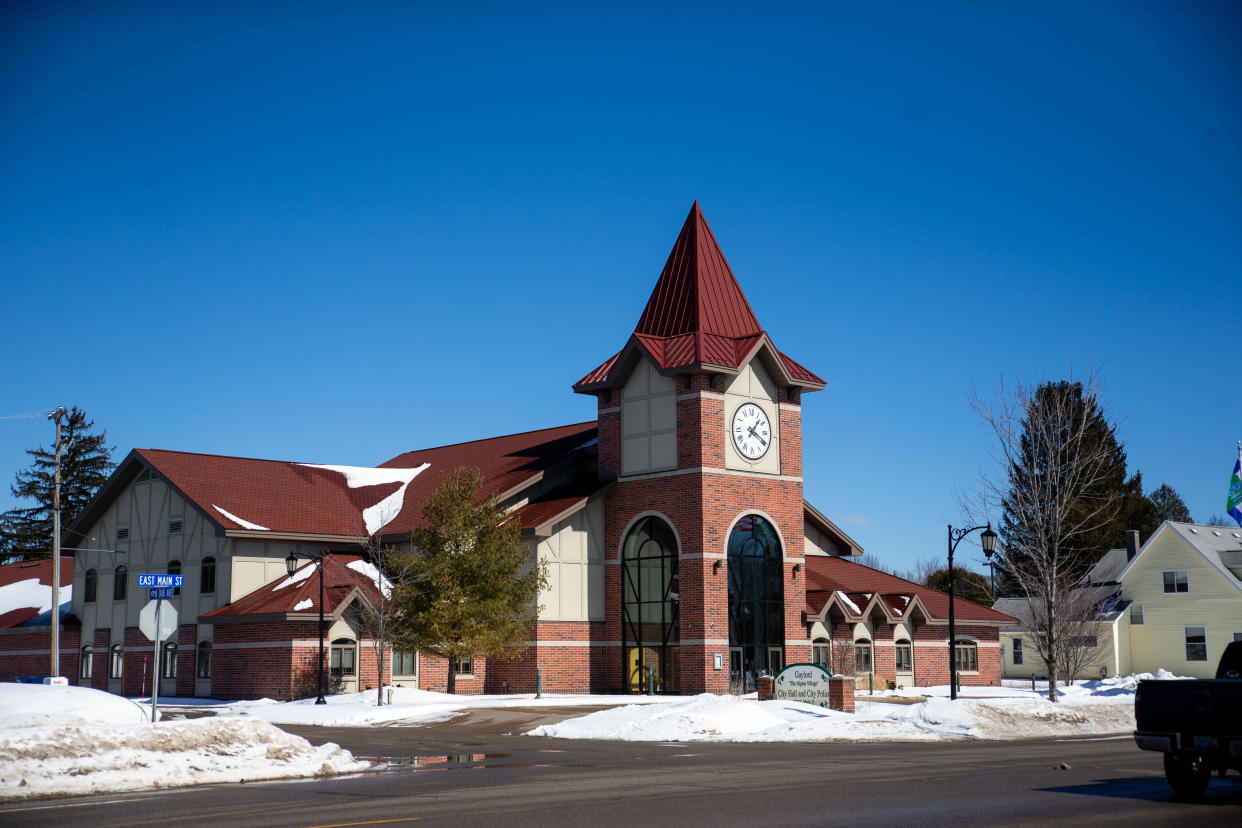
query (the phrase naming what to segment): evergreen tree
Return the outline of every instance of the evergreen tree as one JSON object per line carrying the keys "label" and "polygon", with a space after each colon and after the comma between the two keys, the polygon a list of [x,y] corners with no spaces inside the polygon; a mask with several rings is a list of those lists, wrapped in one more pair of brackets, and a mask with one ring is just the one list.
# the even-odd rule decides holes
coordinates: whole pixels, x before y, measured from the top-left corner
{"label": "evergreen tree", "polygon": [[397,583],[394,596],[400,610],[389,638],[397,650],[422,650],[450,661],[447,692],[455,692],[454,662],[461,659],[498,656],[529,638],[536,618],[538,592],[547,584],[544,567],[533,562],[527,545],[521,541],[519,523],[508,518],[492,499],[479,501],[478,493],[484,479],[477,469],[460,467],[444,475],[440,484],[422,508],[426,526],[411,532],[411,550],[403,564],[403,583]]}
{"label": "evergreen tree", "polygon": [[1149,495],[1149,499],[1153,505],[1160,521],[1169,520],[1180,522],[1191,522],[1191,516],[1183,500],[1173,488],[1166,483],[1163,483]]}
{"label": "evergreen tree", "polygon": [[[42,559],[51,556],[53,528],[53,502],[56,449],[54,444],[49,448],[41,447],[25,452],[35,459],[30,467],[17,473],[11,492],[17,498],[33,502],[32,506],[16,508],[0,515],[0,560],[11,561]],[[75,406],[68,414],[61,432],[61,531],[81,514],[90,500],[107,479],[114,466],[111,460],[112,447],[106,445],[106,430],[92,435],[94,422],[87,419],[85,412]]]}

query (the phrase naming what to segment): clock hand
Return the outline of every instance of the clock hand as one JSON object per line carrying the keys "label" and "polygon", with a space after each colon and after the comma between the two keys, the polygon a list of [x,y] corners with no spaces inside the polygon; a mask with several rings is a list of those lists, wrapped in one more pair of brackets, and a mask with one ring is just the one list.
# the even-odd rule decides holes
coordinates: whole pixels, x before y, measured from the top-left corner
{"label": "clock hand", "polygon": [[767,441],[763,440],[763,438],[758,435],[755,430],[755,426],[751,426],[748,430],[750,435],[757,440],[758,440],[765,446],[767,445]]}

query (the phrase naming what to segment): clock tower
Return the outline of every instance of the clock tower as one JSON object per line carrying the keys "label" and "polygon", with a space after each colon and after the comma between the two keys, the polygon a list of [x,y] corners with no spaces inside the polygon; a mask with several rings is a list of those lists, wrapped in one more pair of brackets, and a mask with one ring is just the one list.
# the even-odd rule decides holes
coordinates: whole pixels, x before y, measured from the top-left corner
{"label": "clock tower", "polygon": [[811,658],[802,613],[805,607],[804,514],[801,441],[801,394],[824,388],[824,381],[777,349],[755,316],[696,202],[693,206],[636,327],[622,349],[573,386],[576,392],[598,397],[599,477],[616,482],[606,496],[605,558],[607,685],[627,690],[688,693],[750,691],[757,676]]}

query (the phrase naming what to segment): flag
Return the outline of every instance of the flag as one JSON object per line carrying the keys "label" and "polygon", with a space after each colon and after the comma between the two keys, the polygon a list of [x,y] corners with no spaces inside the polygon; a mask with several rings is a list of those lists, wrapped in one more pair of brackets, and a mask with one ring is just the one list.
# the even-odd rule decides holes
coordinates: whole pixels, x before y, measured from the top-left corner
{"label": "flag", "polygon": [[1236,463],[1230,480],[1227,498],[1227,512],[1242,527],[1242,445],[1239,446],[1239,457]]}

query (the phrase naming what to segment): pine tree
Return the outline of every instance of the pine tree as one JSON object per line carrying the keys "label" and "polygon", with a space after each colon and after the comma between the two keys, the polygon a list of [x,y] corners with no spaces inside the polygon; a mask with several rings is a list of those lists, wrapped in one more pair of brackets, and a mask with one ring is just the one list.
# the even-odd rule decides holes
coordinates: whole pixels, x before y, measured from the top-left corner
{"label": "pine tree", "polygon": [[1173,488],[1166,483],[1163,483],[1149,495],[1149,499],[1153,505],[1160,521],[1169,520],[1180,522],[1191,522],[1191,516],[1183,500]]}
{"label": "pine tree", "polygon": [[[56,450],[54,443],[50,448],[41,447],[25,452],[35,460],[30,467],[17,473],[11,492],[16,497],[34,503],[30,506],[16,508],[0,515],[0,561],[16,561],[48,558],[51,554],[53,527],[52,513]],[[114,466],[111,460],[113,448],[106,445],[106,430],[97,434],[90,433],[94,425],[76,405],[68,414],[66,423],[62,426],[61,487],[61,530],[81,514],[90,500],[107,479]]]}
{"label": "pine tree", "polygon": [[455,661],[483,656],[495,657],[529,638],[536,618],[538,592],[547,584],[544,566],[532,563],[527,545],[521,541],[518,522],[509,519],[493,500],[478,500],[483,478],[479,470],[462,466],[446,474],[422,509],[427,526],[412,531],[410,556],[404,567],[404,583],[397,584],[395,596],[400,612],[390,636],[395,649],[419,650],[450,660],[447,691],[455,693]]}

